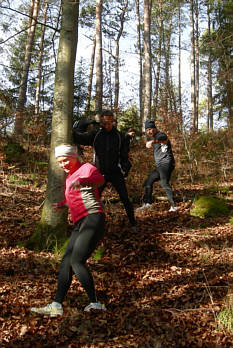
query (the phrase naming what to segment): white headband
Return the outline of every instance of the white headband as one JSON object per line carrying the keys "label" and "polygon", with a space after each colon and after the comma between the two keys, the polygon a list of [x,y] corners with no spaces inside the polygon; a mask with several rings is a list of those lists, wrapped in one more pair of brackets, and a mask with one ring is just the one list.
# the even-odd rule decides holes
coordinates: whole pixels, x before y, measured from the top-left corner
{"label": "white headband", "polygon": [[74,147],[70,145],[60,145],[56,147],[55,148],[55,158],[62,156],[72,157],[76,157],[77,159],[77,153],[75,147]]}

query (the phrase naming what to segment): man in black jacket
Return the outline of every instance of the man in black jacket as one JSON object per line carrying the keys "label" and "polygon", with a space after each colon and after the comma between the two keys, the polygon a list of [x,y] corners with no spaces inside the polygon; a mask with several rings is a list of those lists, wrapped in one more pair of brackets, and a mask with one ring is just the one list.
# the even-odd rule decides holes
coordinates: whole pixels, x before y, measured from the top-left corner
{"label": "man in black jacket", "polygon": [[152,196],[153,186],[154,182],[160,181],[160,183],[166,194],[171,205],[169,212],[175,212],[179,207],[175,206],[172,189],[169,183],[170,178],[171,174],[175,167],[175,162],[170,142],[166,134],[159,131],[155,125],[154,120],[146,120],[145,125],[145,130],[147,135],[151,140],[147,141],[146,146],[148,148],[153,148],[156,167],[150,174],[144,182],[143,186],[144,188],[143,205],[136,210],[143,210],[152,207]]}
{"label": "man in black jacket", "polygon": [[117,191],[124,206],[131,226],[135,229],[136,224],[134,214],[133,207],[129,199],[124,177],[126,177],[131,167],[131,164],[128,158],[128,147],[126,143],[125,135],[117,130],[113,125],[114,121],[114,114],[109,110],[104,110],[101,115],[101,129],[94,129],[89,132],[83,133],[78,132],[74,127],[73,132],[74,143],[77,145],[86,145],[93,146],[94,152],[94,163],[95,165],[105,177],[105,183],[99,189],[99,194],[101,195],[108,182],[111,182],[113,186]]}

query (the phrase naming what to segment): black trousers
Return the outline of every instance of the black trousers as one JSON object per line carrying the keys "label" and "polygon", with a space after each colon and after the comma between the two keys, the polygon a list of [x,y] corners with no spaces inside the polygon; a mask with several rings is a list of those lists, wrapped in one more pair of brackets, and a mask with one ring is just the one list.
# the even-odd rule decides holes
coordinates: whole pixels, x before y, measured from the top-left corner
{"label": "black trousers", "polygon": [[143,202],[146,203],[150,203],[150,205],[153,201],[152,198],[153,186],[154,182],[160,181],[161,186],[164,190],[172,206],[173,205],[174,205],[173,193],[170,185],[169,182],[171,175],[171,174],[174,169],[174,165],[169,163],[168,164],[164,164],[158,167],[150,173],[150,174],[144,182],[143,184],[144,190]]}
{"label": "black trousers", "polygon": [[100,197],[107,184],[109,182],[111,183],[119,195],[120,199],[123,204],[129,220],[131,226],[135,226],[136,224],[133,207],[129,199],[127,190],[124,177],[120,170],[118,171],[120,172],[115,172],[111,174],[106,174],[104,175],[105,179],[105,183],[101,186],[99,188],[99,193]]}
{"label": "black trousers", "polygon": [[60,268],[58,280],[58,284],[56,294],[54,301],[62,303],[70,287],[72,279],[73,273],[75,274],[88,295],[90,302],[97,302],[93,277],[92,276],[86,265],[87,260],[95,249],[99,241],[103,238],[104,232],[104,214],[100,213],[95,213],[87,216],[80,220],[76,223],[60,265]]}

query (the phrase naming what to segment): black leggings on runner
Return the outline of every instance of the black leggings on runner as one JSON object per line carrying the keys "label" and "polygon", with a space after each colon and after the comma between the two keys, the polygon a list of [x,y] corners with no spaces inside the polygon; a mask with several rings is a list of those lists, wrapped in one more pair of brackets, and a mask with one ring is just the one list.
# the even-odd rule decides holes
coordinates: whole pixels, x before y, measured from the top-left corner
{"label": "black leggings on runner", "polygon": [[164,190],[171,204],[174,205],[173,193],[170,185],[169,182],[171,175],[171,174],[174,169],[174,165],[169,164],[165,165],[161,166],[160,166],[153,170],[144,182],[143,186],[145,190],[145,193],[143,198],[143,202],[145,203],[149,203],[151,204],[153,200],[152,199],[153,186],[154,182],[159,181],[160,181],[161,186]]}
{"label": "black leggings on runner", "polygon": [[105,179],[105,183],[101,186],[99,188],[99,195],[101,196],[102,193],[106,186],[108,182],[111,182],[113,186],[119,195],[120,199],[123,204],[129,220],[131,226],[135,226],[136,224],[133,207],[129,199],[127,190],[124,177],[120,170],[119,171],[112,174],[108,174],[104,175]]}
{"label": "black leggings on runner", "polygon": [[54,301],[62,303],[70,287],[73,273],[75,274],[88,295],[90,302],[97,302],[93,277],[92,276],[86,265],[87,260],[95,249],[99,241],[103,238],[104,232],[104,214],[100,213],[95,213],[86,216],[77,222],[76,223],[64,255],[61,261],[56,294]]}

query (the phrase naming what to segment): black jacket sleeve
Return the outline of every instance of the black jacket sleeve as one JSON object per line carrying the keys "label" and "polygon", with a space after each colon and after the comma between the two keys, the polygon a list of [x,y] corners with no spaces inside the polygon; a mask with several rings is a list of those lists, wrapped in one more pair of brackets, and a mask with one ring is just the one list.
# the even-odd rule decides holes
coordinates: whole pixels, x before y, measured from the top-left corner
{"label": "black jacket sleeve", "polygon": [[93,146],[94,139],[98,130],[98,129],[91,130],[90,132],[82,133],[78,132],[77,129],[73,129],[73,141],[75,145],[82,145]]}
{"label": "black jacket sleeve", "polygon": [[167,135],[166,134],[162,132],[159,132],[155,134],[155,140],[162,141],[164,141],[168,139]]}

